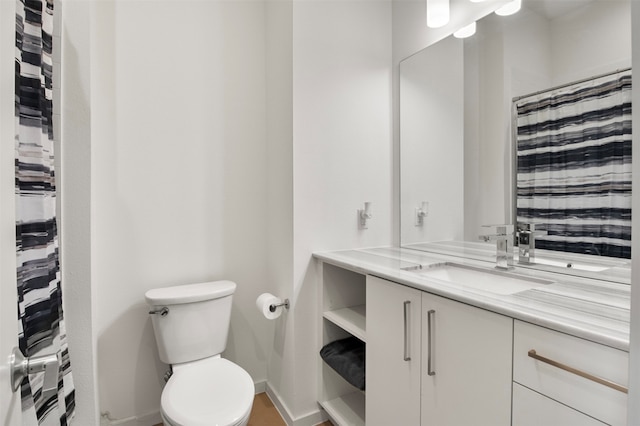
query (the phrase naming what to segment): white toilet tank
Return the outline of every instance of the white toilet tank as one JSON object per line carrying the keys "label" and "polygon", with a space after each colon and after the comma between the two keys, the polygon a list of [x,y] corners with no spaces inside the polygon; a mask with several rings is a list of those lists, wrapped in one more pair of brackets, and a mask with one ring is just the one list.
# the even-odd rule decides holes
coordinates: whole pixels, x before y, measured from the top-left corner
{"label": "white toilet tank", "polygon": [[236,288],[235,282],[225,280],[205,283],[175,286],[150,290],[146,292],[145,299],[151,307],[150,311],[161,311],[164,307],[168,308],[168,313],[164,315],[157,313],[151,315],[160,358],[164,362],[168,364],[176,364],[193,361],[220,354],[225,350],[227,341],[232,303],[232,296]]}

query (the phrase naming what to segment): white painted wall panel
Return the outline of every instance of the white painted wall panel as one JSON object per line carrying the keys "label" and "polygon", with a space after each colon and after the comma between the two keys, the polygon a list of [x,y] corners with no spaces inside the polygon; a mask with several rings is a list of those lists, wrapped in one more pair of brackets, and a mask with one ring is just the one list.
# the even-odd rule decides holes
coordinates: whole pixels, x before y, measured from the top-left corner
{"label": "white painted wall panel", "polygon": [[[315,251],[385,245],[391,244],[391,163],[391,1],[302,1],[293,3],[293,115],[294,279],[292,293],[295,302],[289,318],[295,322],[293,333],[297,350],[282,362],[290,361],[287,373],[296,379],[295,412],[298,417],[317,409],[316,367],[319,348],[313,345],[318,328],[316,273],[311,255]],[[356,211],[362,208],[365,201],[373,202],[373,215],[367,230],[358,230]]]}
{"label": "white painted wall panel", "polygon": [[92,135],[91,118],[92,110],[91,99],[92,83],[91,79],[92,23],[92,5],[87,2],[64,1],[56,4],[54,13],[61,14],[61,74],[60,78],[61,110],[61,150],[57,153],[61,166],[57,172],[61,206],[60,223],[61,265],[65,318],[76,396],[76,414],[75,421],[79,424],[98,424],[99,418],[96,361],[97,354],[95,325],[95,317],[97,301],[93,300],[94,290],[92,283],[91,186],[91,141]]}
{"label": "white painted wall panel", "polygon": [[151,418],[158,411],[165,367],[159,360],[144,298],[145,291],[151,288],[220,279],[236,280],[231,330],[225,356],[245,368],[256,382],[265,380],[273,328],[255,309],[255,297],[268,289],[265,205],[267,201],[266,93],[264,4],[260,2],[153,2],[152,14],[148,2],[107,2],[101,18],[100,48],[92,51],[93,78],[103,89],[91,99],[105,113],[92,116],[92,177],[93,281],[98,339],[98,383],[101,411],[109,411],[112,418]]}

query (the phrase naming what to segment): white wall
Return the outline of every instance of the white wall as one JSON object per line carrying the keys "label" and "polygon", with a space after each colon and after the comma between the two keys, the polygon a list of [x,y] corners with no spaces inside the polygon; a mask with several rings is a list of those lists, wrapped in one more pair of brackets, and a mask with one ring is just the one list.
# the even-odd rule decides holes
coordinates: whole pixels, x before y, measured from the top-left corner
{"label": "white wall", "polygon": [[71,364],[76,392],[76,421],[80,424],[98,424],[98,398],[97,394],[95,314],[96,310],[95,290],[92,285],[91,184],[92,112],[91,47],[91,6],[88,2],[65,1],[57,3],[55,13],[61,15],[61,69],[60,84],[62,140],[58,154],[61,165],[58,173],[61,196],[60,233],[63,295]]}
{"label": "white wall", "polygon": [[[76,334],[76,368],[89,373],[83,385],[97,385],[78,401],[88,413],[103,412],[103,423],[142,424],[157,422],[163,371],[167,368],[159,361],[143,295],[149,288],[223,278],[238,282],[226,356],[247,369],[257,383],[268,379],[291,420],[313,421],[319,419],[316,392],[317,340],[316,285],[311,254],[315,250],[390,244],[391,236],[391,116],[390,107],[391,21],[390,2],[231,2],[211,1],[153,2],[153,19],[149,19],[149,3],[122,1],[84,3],[67,0],[68,19],[65,23],[64,119],[70,148],[64,153],[67,209],[77,202],[77,212],[64,215],[69,279],[67,297],[73,302],[68,317],[81,331]],[[292,310],[276,322],[266,322],[253,306],[256,296],[265,290],[292,298]],[[356,211],[364,201],[374,201],[374,215],[368,231],[357,230]]]}
{"label": "white wall", "polygon": [[630,54],[631,50],[631,20],[630,5],[634,1],[626,0],[609,0],[605,1],[596,1],[568,15],[554,19],[551,28],[553,41],[551,46],[553,70],[553,85],[563,84],[614,70],[631,66]]}
{"label": "white wall", "polygon": [[95,304],[95,330],[97,342],[97,378],[101,412],[109,412],[110,418],[150,424],[157,421],[164,366],[159,360],[144,298],[145,290],[157,287],[220,279],[236,280],[231,331],[225,356],[244,367],[257,383],[264,381],[274,328],[255,310],[255,299],[262,291],[271,291],[267,277],[267,234],[265,208],[267,204],[267,171],[265,33],[264,6],[262,2],[178,1],[154,2],[151,14],[148,2],[119,1],[94,3],[91,67],[91,157],[72,159],[91,162],[92,298]]}
{"label": "white wall", "polygon": [[[390,105],[391,83],[391,3],[386,1],[363,2],[359,1],[294,1],[292,11],[292,120],[293,280],[288,283],[287,295],[292,299],[292,308],[277,325],[274,353],[269,366],[269,385],[284,403],[284,416],[297,424],[312,424],[318,421],[317,388],[318,348],[316,344],[319,321],[315,264],[310,255],[315,251],[391,244],[391,114]],[[368,230],[358,230],[356,212],[366,200],[373,202],[373,215]]]}
{"label": "white wall", "polygon": [[[267,84],[267,131],[268,193],[267,202],[268,224],[267,251],[269,281],[273,284],[273,293],[285,297],[292,298],[293,266],[293,80],[293,2],[289,0],[269,0],[266,4],[266,22],[267,58],[266,62]],[[285,405],[278,407],[284,415],[290,412],[287,401],[292,399],[295,394],[294,377],[289,373],[287,362],[296,349],[292,333],[294,322],[290,317],[289,312],[285,312],[279,319],[271,322],[275,330],[271,344],[267,374],[269,391],[276,401]]]}

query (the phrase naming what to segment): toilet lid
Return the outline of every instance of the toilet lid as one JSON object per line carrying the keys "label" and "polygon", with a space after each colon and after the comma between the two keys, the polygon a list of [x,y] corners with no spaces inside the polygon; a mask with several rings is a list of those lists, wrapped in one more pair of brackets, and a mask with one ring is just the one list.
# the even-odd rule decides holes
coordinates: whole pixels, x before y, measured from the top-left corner
{"label": "toilet lid", "polygon": [[237,365],[223,358],[210,358],[179,369],[175,372],[167,383],[162,393],[161,402],[162,410],[168,421],[177,426],[222,426],[235,425],[247,416],[252,404],[255,391],[253,381],[248,373]]}

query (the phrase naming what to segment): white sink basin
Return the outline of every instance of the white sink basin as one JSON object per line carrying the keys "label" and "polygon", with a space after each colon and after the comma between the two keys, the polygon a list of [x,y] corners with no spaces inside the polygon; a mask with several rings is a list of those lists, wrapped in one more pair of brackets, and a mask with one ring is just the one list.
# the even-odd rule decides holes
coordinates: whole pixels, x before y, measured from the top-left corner
{"label": "white sink basin", "polygon": [[462,289],[473,289],[492,293],[496,294],[507,295],[516,293],[552,283],[553,281],[538,279],[496,270],[489,270],[450,262],[446,262],[421,269],[412,270],[412,272],[424,277],[445,281],[453,286]]}

